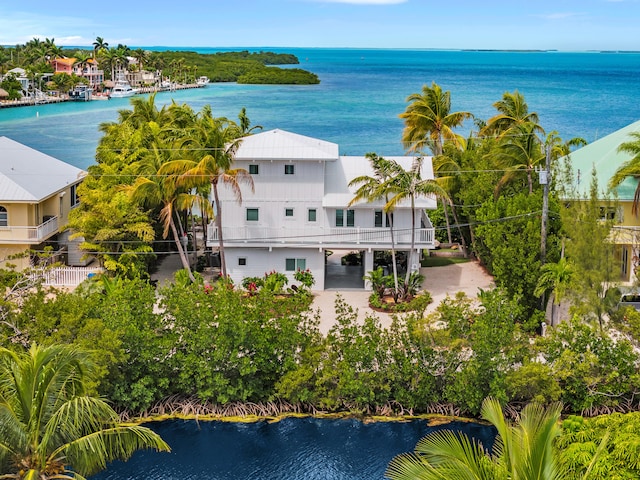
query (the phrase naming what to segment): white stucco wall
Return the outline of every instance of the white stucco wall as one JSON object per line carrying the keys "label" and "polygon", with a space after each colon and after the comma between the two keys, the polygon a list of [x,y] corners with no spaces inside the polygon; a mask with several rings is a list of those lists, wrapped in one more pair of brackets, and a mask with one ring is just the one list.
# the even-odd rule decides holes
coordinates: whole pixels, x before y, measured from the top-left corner
{"label": "white stucco wall", "polygon": [[[293,271],[285,271],[286,259],[305,259],[306,267],[311,271],[315,279],[315,284],[311,289],[316,290],[324,290],[324,274],[325,256],[324,252],[317,248],[274,248],[270,250],[266,248],[225,248],[225,255],[228,273],[236,284],[240,285],[243,279],[247,277],[262,277],[266,273],[274,270],[285,273],[289,279],[289,286],[299,283],[293,279]],[[245,259],[247,265],[240,265],[240,259]]]}

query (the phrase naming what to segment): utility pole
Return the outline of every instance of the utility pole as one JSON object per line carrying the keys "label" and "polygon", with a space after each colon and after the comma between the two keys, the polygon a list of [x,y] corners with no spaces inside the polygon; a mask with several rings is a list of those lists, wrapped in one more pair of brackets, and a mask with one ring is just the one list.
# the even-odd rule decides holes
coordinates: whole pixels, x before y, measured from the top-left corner
{"label": "utility pole", "polygon": [[549,194],[551,179],[551,170],[550,166],[551,162],[551,145],[549,142],[546,146],[546,154],[545,169],[539,171],[539,180],[543,187],[543,201],[542,210],[541,233],[541,265],[546,264],[546,246],[549,210]]}

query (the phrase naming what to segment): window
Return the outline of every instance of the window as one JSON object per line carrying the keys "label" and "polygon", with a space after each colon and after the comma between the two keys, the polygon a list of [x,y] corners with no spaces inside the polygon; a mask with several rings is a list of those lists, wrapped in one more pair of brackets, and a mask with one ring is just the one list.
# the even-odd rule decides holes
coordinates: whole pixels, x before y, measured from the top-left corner
{"label": "window", "polygon": [[616,217],[616,208],[614,207],[600,207],[600,219],[603,220],[614,220]]}
{"label": "window", "polygon": [[1,206],[0,207],[0,227],[7,227],[8,225],[8,213],[6,208]]}
{"label": "window", "polygon": [[377,228],[381,228],[383,225],[383,212],[380,210],[376,210],[374,213],[374,226]]}
{"label": "window", "polygon": [[306,259],[302,258],[287,258],[286,261],[286,271],[306,270]]}
{"label": "window", "polygon": [[[335,222],[336,227],[341,227],[345,226],[344,219],[345,221],[345,210],[341,209],[337,209],[336,212],[336,224]],[[355,210],[346,210],[346,227],[353,227],[355,223]]]}
{"label": "window", "polygon": [[247,208],[246,211],[246,220],[249,221],[258,221],[259,219],[259,209],[257,208]]}
{"label": "window", "polygon": [[292,208],[286,208],[285,211],[285,216],[288,217],[293,217],[294,215],[294,209]]}
{"label": "window", "polygon": [[70,205],[72,208],[78,205],[80,202],[79,198],[77,194],[77,185],[72,185],[70,189]]}
{"label": "window", "polygon": [[308,212],[308,221],[311,222],[316,222],[317,218],[317,210],[315,209],[309,209]]}
{"label": "window", "polygon": [[247,258],[245,257],[239,257],[238,260],[238,265],[241,266],[246,266],[247,264]]}
{"label": "window", "polygon": [[259,173],[259,165],[255,164],[250,164],[249,167],[249,173],[252,175],[258,175]]}
{"label": "window", "polygon": [[285,175],[293,175],[295,170],[294,167],[296,167],[292,164],[286,164],[284,167],[284,171]]}

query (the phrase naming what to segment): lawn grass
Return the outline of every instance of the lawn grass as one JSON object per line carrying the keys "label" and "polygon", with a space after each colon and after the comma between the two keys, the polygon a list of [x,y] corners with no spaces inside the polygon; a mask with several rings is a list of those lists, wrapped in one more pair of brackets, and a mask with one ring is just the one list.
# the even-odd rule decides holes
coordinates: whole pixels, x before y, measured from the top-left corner
{"label": "lawn grass", "polygon": [[444,257],[431,256],[427,257],[424,257],[421,262],[421,267],[437,267],[469,262],[470,260],[469,258],[455,257]]}

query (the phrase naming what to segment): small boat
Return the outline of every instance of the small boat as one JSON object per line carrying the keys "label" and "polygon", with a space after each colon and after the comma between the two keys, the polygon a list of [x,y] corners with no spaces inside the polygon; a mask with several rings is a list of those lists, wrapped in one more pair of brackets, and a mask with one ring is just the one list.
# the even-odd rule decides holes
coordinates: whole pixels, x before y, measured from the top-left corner
{"label": "small boat", "polygon": [[197,85],[206,85],[210,83],[210,79],[206,76],[201,76],[196,80]]}
{"label": "small boat", "polygon": [[77,101],[88,101],[92,100],[92,87],[85,85],[77,85],[73,90],[69,91],[68,95],[70,100]]}
{"label": "small boat", "polygon": [[111,90],[110,97],[115,98],[120,98],[129,97],[134,95],[138,93],[138,89],[133,89],[130,85],[126,80],[123,75],[119,75],[116,80],[114,86]]}

